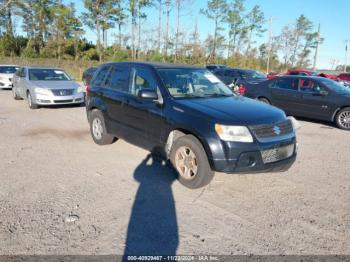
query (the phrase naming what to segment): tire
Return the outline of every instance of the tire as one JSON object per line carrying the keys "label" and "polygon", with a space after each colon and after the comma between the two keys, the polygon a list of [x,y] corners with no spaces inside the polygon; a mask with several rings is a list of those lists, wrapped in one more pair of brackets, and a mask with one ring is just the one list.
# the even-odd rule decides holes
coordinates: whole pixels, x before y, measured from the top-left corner
{"label": "tire", "polygon": [[104,118],[102,112],[99,110],[95,109],[94,108],[89,115],[90,132],[93,139],[96,144],[101,145],[106,145],[114,143],[117,139],[113,136],[107,133]]}
{"label": "tire", "polygon": [[260,100],[258,101],[265,103],[269,105],[271,105],[270,101],[266,98],[262,97],[261,97],[257,99]]}
{"label": "tire", "polygon": [[350,130],[350,107],[348,107],[341,109],[337,114],[335,120],[336,125],[341,129],[348,130]]}
{"label": "tire", "polygon": [[[207,155],[202,145],[198,139],[192,135],[186,135],[178,138],[174,143],[171,149],[170,154],[170,161],[173,166],[178,174],[178,179],[180,183],[186,187],[193,189],[199,188],[208,185],[214,177],[214,171],[212,171],[208,161]],[[189,169],[188,166],[192,166]]]}
{"label": "tire", "polygon": [[16,100],[20,100],[22,98],[19,96],[18,95],[16,92],[15,87],[12,87],[12,95],[15,101]]}
{"label": "tire", "polygon": [[38,107],[38,105],[34,103],[31,95],[29,91],[27,91],[27,98],[28,104],[30,109],[37,109]]}

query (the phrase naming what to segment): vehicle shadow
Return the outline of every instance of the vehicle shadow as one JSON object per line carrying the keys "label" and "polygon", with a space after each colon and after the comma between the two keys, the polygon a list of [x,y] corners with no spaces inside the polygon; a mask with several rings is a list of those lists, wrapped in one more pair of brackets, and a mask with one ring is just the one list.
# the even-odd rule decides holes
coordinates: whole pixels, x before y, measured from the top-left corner
{"label": "vehicle shadow", "polygon": [[127,255],[175,255],[179,241],[176,212],[174,198],[172,193],[171,184],[175,181],[176,177],[174,170],[163,160],[151,154],[149,154],[139,165],[134,172],[134,177],[140,184],[135,197],[128,226],[123,261],[127,260]]}
{"label": "vehicle shadow", "polygon": [[336,129],[337,127],[334,122],[330,122],[326,121],[313,119],[302,117],[295,117],[295,119],[302,121],[318,124],[319,124],[323,125],[319,128],[333,129]]}

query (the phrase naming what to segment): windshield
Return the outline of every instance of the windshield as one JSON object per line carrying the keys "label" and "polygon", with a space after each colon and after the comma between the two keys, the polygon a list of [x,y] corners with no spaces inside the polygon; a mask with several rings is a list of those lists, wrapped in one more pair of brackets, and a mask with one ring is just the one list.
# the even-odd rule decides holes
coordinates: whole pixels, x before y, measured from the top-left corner
{"label": "windshield", "polygon": [[232,91],[225,85],[214,75],[209,71],[205,69],[177,68],[172,69],[158,69],[159,74],[165,86],[168,90],[171,95],[176,98],[191,97],[196,98],[220,96],[230,96],[234,95]]}
{"label": "windshield", "polygon": [[0,66],[0,73],[5,74],[13,74],[17,71],[18,67],[10,66]]}
{"label": "windshield", "polygon": [[71,79],[64,71],[56,69],[29,69],[29,80],[36,81],[70,81]]}
{"label": "windshield", "polygon": [[245,78],[254,79],[263,79],[267,78],[266,75],[260,73],[256,71],[248,71],[247,73],[243,73],[243,75]]}
{"label": "windshield", "polygon": [[320,82],[324,84],[327,87],[333,91],[338,94],[349,94],[350,96],[350,88],[344,86],[335,81],[325,78],[321,79],[320,78]]}

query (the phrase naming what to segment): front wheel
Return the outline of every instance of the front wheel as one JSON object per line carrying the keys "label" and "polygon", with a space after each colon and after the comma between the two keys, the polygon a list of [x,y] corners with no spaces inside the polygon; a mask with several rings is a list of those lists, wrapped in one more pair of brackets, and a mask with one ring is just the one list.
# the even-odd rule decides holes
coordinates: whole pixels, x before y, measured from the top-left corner
{"label": "front wheel", "polygon": [[271,104],[269,100],[267,98],[261,97],[257,99],[260,100],[258,101],[265,103],[265,104],[269,104],[270,105]]}
{"label": "front wheel", "polygon": [[116,141],[115,137],[107,133],[104,119],[103,115],[101,111],[96,109],[92,111],[91,112],[89,116],[90,130],[90,132],[92,137],[95,143],[99,145],[106,145],[111,144]]}
{"label": "front wheel", "polygon": [[37,109],[38,107],[38,105],[33,102],[33,99],[29,91],[27,93],[27,98],[28,104],[30,109]]}
{"label": "front wheel", "polygon": [[341,110],[337,113],[335,121],[337,126],[342,129],[346,130],[350,130],[350,107],[347,107]]}
{"label": "front wheel", "polygon": [[202,187],[208,185],[214,177],[214,171],[212,171],[208,161],[207,155],[202,145],[197,138],[192,135],[186,135],[177,139],[174,143],[171,149],[170,156],[170,160],[174,168],[176,169],[180,183],[189,188],[193,189]]}
{"label": "front wheel", "polygon": [[16,91],[14,85],[12,88],[12,95],[15,100],[20,100],[21,99],[18,95]]}

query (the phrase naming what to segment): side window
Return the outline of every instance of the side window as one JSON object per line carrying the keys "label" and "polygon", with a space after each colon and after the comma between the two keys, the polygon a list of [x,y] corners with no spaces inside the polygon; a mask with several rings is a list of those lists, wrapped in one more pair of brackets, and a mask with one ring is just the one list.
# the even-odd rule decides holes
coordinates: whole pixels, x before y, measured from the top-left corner
{"label": "side window", "polygon": [[225,71],[223,70],[217,70],[215,73],[215,75],[222,76],[224,76],[225,75]]}
{"label": "side window", "polygon": [[20,77],[20,73],[22,69],[23,68],[19,68],[16,72],[15,75],[18,77]]}
{"label": "side window", "polygon": [[105,85],[109,88],[116,89],[125,92],[129,92],[129,88],[128,83],[130,75],[130,68],[126,66],[120,66],[117,65],[113,66],[108,75]]}
{"label": "side window", "polygon": [[226,72],[226,76],[237,78],[238,76],[237,72],[235,71],[229,70],[227,71]]}
{"label": "side window", "polygon": [[300,79],[299,82],[299,87],[301,92],[305,92],[310,93],[320,92],[322,88],[320,86],[318,83],[312,80],[306,79]]}
{"label": "side window", "polygon": [[143,89],[150,89],[156,91],[157,89],[157,84],[155,79],[150,69],[142,67],[133,67],[131,71],[131,75],[130,88],[131,94],[137,96],[139,91]]}
{"label": "side window", "polygon": [[276,82],[278,81],[274,80],[270,80],[268,84],[268,87],[271,88],[275,88],[276,86]]}
{"label": "side window", "polygon": [[102,86],[104,83],[105,78],[110,68],[110,66],[105,66],[101,68],[100,68],[96,74],[94,76],[91,82],[92,85],[97,86]]}
{"label": "side window", "polygon": [[278,79],[276,82],[275,87],[277,88],[289,90],[293,90],[297,91],[298,89],[298,80],[294,79]]}
{"label": "side window", "polygon": [[25,73],[26,69],[25,68],[21,68],[20,75],[21,78],[23,78],[27,75]]}

